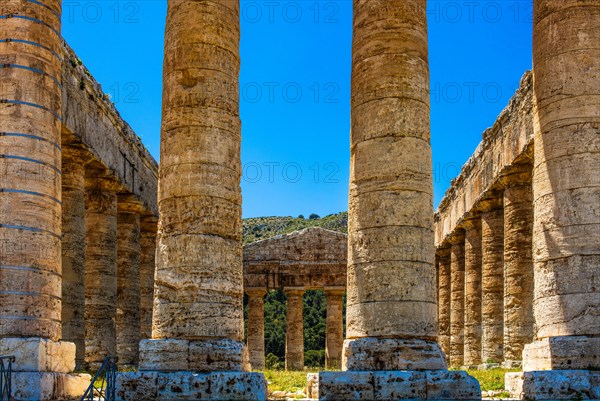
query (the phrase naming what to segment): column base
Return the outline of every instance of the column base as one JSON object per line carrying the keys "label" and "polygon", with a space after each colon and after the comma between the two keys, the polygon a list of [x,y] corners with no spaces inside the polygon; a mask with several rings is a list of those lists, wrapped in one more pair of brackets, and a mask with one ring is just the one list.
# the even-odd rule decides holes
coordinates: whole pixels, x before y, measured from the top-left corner
{"label": "column base", "polygon": [[318,395],[320,401],[386,401],[409,400],[481,400],[481,390],[478,381],[463,371],[431,370],[421,371],[408,370],[404,371],[365,371],[323,372],[319,373]]}
{"label": "column base", "polygon": [[575,336],[565,336],[547,338],[525,345],[523,352],[523,371],[562,370],[573,370],[578,369],[585,370],[589,369],[596,370],[600,368],[600,338],[595,337]]}
{"label": "column base", "polygon": [[267,401],[267,385],[263,374],[246,372],[214,372],[210,373],[145,371],[141,372],[118,373],[116,385],[116,401],[209,401]]}
{"label": "column base", "polygon": [[343,348],[342,370],[356,371],[385,370],[391,371],[402,370],[443,370],[447,369],[446,359],[444,354],[437,342],[417,339],[392,339],[367,337],[355,339],[345,340]]}
{"label": "column base", "polygon": [[505,376],[505,390],[510,393],[513,398],[537,401],[582,400],[596,400],[600,399],[600,371],[578,370],[553,370],[549,371],[540,371],[507,373]]}
{"label": "column base", "polygon": [[15,361],[12,365],[12,387],[14,401],[47,401],[68,400],[80,398],[90,384],[92,377],[86,374],[74,374],[76,347],[74,343],[59,341],[54,341],[42,338],[0,338],[0,355],[15,356]]}
{"label": "column base", "polygon": [[162,339],[158,340],[141,340],[140,345],[140,354],[139,371],[161,371],[165,372],[172,371],[177,372],[182,371],[205,372],[223,371],[238,372],[250,370],[248,350],[243,343],[236,341],[223,339],[217,340],[194,340],[172,339]]}
{"label": "column base", "polygon": [[13,372],[12,379],[12,385],[13,399],[16,401],[56,401],[80,399],[88,388],[92,378],[89,374],[73,374],[46,372]]}

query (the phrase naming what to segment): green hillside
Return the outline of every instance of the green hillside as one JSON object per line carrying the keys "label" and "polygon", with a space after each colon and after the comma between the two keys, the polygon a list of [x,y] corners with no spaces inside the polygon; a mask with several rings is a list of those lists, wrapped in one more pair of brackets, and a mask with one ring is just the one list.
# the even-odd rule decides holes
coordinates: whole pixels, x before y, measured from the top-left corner
{"label": "green hillside", "polygon": [[335,214],[329,215],[322,218],[314,214],[306,217],[300,216],[295,218],[290,216],[286,217],[267,217],[249,218],[243,220],[243,240],[244,244],[248,244],[257,241],[266,239],[277,235],[289,233],[309,227],[320,227],[334,231],[347,233],[347,211]]}

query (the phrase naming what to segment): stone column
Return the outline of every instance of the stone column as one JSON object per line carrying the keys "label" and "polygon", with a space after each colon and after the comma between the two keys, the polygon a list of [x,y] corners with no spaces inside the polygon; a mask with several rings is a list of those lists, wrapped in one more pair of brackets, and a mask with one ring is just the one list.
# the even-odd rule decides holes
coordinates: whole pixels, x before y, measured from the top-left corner
{"label": "stone column", "polygon": [[[426,2],[422,0],[390,0],[383,3],[370,0],[355,0],[354,8],[352,88],[351,175],[349,202],[349,243],[346,357],[346,366],[349,370],[392,369],[405,369],[409,366],[420,369],[442,369],[446,366],[441,350],[436,342],[437,335],[436,274],[434,264],[434,248],[431,157],[429,115],[429,79]],[[409,362],[391,357],[400,349],[414,347],[416,351],[408,356]],[[376,364],[373,358],[385,347],[389,349]]]}
{"label": "stone column", "polygon": [[72,385],[78,377],[66,374],[75,368],[75,344],[62,341],[62,277],[61,254],[62,225],[61,188],[62,61],[61,22],[61,0],[48,0],[41,2],[16,0],[0,2],[0,307],[0,355],[15,355],[17,359],[13,365],[13,391],[16,396],[45,401],[51,396],[44,388],[57,388],[53,392],[56,397],[75,398],[63,384]]}
{"label": "stone column", "polygon": [[108,178],[86,177],[87,194],[86,203],[86,232],[85,293],[85,360],[91,369],[99,367],[106,356],[116,356],[116,325],[117,271],[117,183]]}
{"label": "stone column", "polygon": [[[562,341],[563,353],[579,357],[582,342],[600,343],[600,323],[598,312],[600,305],[600,287],[597,283],[597,269],[600,264],[600,248],[598,238],[600,230],[600,178],[597,167],[600,162],[600,119],[598,113],[600,90],[598,72],[600,68],[600,6],[599,2],[568,0],[559,2],[536,0],[534,10],[534,92],[538,110],[539,124],[536,128],[534,141],[535,155],[533,174],[534,223],[533,246],[535,277],[534,313],[537,324],[536,338],[540,343],[551,344],[553,337],[570,336]],[[592,352],[575,364],[594,368],[600,367],[600,345]],[[550,360],[552,346],[545,345],[549,365],[555,362]],[[588,365],[583,359],[595,361]],[[586,337],[579,340],[575,336]]]}
{"label": "stone column", "polygon": [[247,288],[245,291],[248,296],[248,317],[247,340],[247,344],[249,351],[250,364],[253,370],[265,370],[264,317],[264,300],[267,290],[262,288]]}
{"label": "stone column", "polygon": [[141,249],[140,264],[140,339],[147,339],[151,338],[152,330],[152,316],[154,285],[155,257],[156,249],[157,219],[153,216],[146,216],[141,221],[140,244]]}
{"label": "stone column", "polygon": [[534,220],[533,237],[535,341],[523,349],[523,367],[525,371],[538,371],[525,373],[526,388],[541,390],[533,394],[528,390],[518,395],[524,398],[546,399],[573,398],[585,392],[589,394],[593,385],[579,385],[579,393],[574,393],[570,386],[554,386],[546,384],[550,380],[558,380],[562,383],[600,383],[600,351],[600,286],[598,282],[598,267],[600,263],[600,175],[597,170],[600,163],[600,117],[598,111],[600,100],[600,3],[596,1],[566,0],[562,1],[534,0],[533,54],[534,96],[537,112],[534,128],[533,206]]}
{"label": "stone column", "polygon": [[462,225],[465,230],[465,298],[464,351],[464,364],[467,366],[476,366],[482,363],[481,354],[482,323],[481,319],[482,307],[482,243],[481,218],[473,218],[463,221]]}
{"label": "stone column", "polygon": [[12,40],[0,42],[0,248],[0,337],[22,337],[43,338],[58,342],[61,338],[61,112],[62,96],[60,83],[61,79],[61,1],[49,0],[45,6],[23,1],[3,2],[0,6],[0,37]]}
{"label": "stone column", "polygon": [[504,241],[504,230],[502,198],[497,198],[490,200],[485,200],[480,207],[483,211],[482,216],[482,363],[501,363],[503,359],[503,349],[504,283],[503,247]]}
{"label": "stone column", "polygon": [[533,270],[532,253],[533,209],[531,179],[531,166],[525,166],[524,171],[514,173],[504,178],[506,185],[504,192],[504,323],[504,362],[506,367],[513,367],[521,365],[523,346],[533,341]]}
{"label": "stone column", "polygon": [[141,295],[140,290],[140,255],[141,251],[140,236],[140,215],[143,209],[141,204],[131,200],[129,195],[119,195],[118,201],[117,228],[117,299],[116,322],[116,347],[119,366],[134,366],[138,364],[139,354],[139,344],[141,331],[140,320]]}
{"label": "stone column", "polygon": [[437,251],[438,257],[438,324],[439,330],[438,341],[443,351],[446,355],[446,359],[448,359],[450,355],[450,320],[451,286],[450,247],[446,244],[442,244]]}
{"label": "stone column", "polygon": [[[142,379],[147,386],[146,400],[179,400],[181,395],[165,396],[155,379],[159,372],[178,372],[164,376],[166,382],[188,383],[202,381],[193,391],[211,391],[211,398],[233,398],[231,392],[240,384],[238,398],[249,400],[266,398],[266,387],[263,375],[241,372],[249,369],[248,354],[244,344],[241,200],[241,161],[240,157],[241,125],[239,114],[239,77],[240,5],[238,0],[169,0],[167,7],[163,77],[163,107],[158,199],[159,217],[153,315],[152,339],[140,342],[140,373],[120,375],[117,392],[122,400],[136,400],[140,397],[133,390]],[[196,376],[193,372],[220,372]]]}
{"label": "stone column", "polygon": [[295,370],[300,371],[304,369],[304,349],[303,326],[303,299],[304,289],[284,289],[287,299],[286,326],[286,337],[285,370]]}
{"label": "stone column", "polygon": [[343,327],[343,296],[346,289],[337,289],[325,288],[327,306],[326,315],[326,332],[325,367],[328,369],[337,369],[341,368],[342,351],[344,338]]}
{"label": "stone column", "polygon": [[458,367],[462,366],[464,362],[464,322],[465,290],[465,238],[461,228],[450,240],[451,246],[451,251],[450,255],[451,261],[451,286],[450,327],[450,356],[449,361],[451,366]]}
{"label": "stone column", "polygon": [[85,170],[86,156],[83,150],[70,146],[63,146],[62,166],[63,170],[62,179],[62,275],[62,325],[63,339],[75,343],[76,347],[76,364],[79,369],[85,361],[85,325],[84,321],[85,309],[85,288],[84,281],[86,230],[85,217]]}

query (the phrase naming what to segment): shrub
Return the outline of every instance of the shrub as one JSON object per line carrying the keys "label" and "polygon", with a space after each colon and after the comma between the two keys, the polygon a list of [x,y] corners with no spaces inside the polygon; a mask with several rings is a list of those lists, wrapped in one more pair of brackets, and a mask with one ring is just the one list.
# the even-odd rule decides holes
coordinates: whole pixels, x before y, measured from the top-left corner
{"label": "shrub", "polygon": [[284,365],[280,358],[275,355],[271,353],[270,353],[266,356],[265,361],[266,370],[267,369],[272,370],[282,370],[284,367]]}
{"label": "shrub", "polygon": [[325,365],[325,350],[309,350],[305,352],[305,366],[312,368],[323,368]]}
{"label": "shrub", "polygon": [[309,220],[313,220],[318,219],[321,217],[317,214],[313,213],[309,216]]}

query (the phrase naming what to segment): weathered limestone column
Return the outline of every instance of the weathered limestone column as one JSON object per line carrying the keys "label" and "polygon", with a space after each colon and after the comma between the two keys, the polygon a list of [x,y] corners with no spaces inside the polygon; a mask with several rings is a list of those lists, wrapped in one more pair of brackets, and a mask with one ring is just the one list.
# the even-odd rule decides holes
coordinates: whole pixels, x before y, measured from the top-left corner
{"label": "weathered limestone column", "polygon": [[[152,339],[140,342],[140,373],[120,374],[117,385],[117,398],[121,400],[136,400],[141,397],[134,391],[144,383],[144,400],[181,400],[181,394],[162,394],[163,383],[189,387],[204,399],[208,390],[212,399],[237,399],[253,400],[266,398],[266,384],[261,374],[242,372],[249,369],[248,354],[243,342],[243,280],[241,206],[241,161],[240,157],[241,125],[239,114],[239,76],[240,6],[238,0],[169,0],[167,10],[163,78],[163,110],[158,194],[159,222],[154,297]],[[193,372],[219,372],[195,376]],[[158,375],[164,378],[157,384]]]}
{"label": "weathered limestone column", "polygon": [[156,249],[157,221],[154,216],[146,216],[141,221],[140,244],[141,251],[140,260],[140,339],[147,339],[151,338],[152,332],[152,315],[154,288],[155,257]]}
{"label": "weathered limestone column", "polygon": [[482,305],[482,241],[481,218],[477,217],[463,221],[461,225],[465,230],[465,294],[464,337],[464,365],[469,366],[476,366],[482,364],[481,353],[482,323],[481,319]]}
{"label": "weathered limestone column", "polygon": [[523,171],[516,172],[504,178],[506,185],[504,192],[504,323],[504,363],[506,367],[521,366],[522,352],[524,345],[530,343],[533,339],[534,322],[533,317],[533,268],[532,255],[533,209],[531,179],[531,166],[525,166]]}
{"label": "weathered limestone column", "polygon": [[438,324],[439,330],[438,341],[443,351],[446,355],[446,359],[448,360],[450,353],[450,323],[451,283],[450,248],[448,244],[444,244],[437,250],[438,258]]}
{"label": "weathered limestone column", "polygon": [[346,289],[339,289],[325,288],[327,306],[326,313],[326,338],[325,361],[325,367],[328,369],[337,369],[341,368],[342,352],[344,338],[343,327],[343,297]]}
{"label": "weathered limestone column", "polygon": [[451,247],[451,296],[450,319],[450,356],[449,361],[451,366],[458,367],[462,366],[464,362],[464,328],[465,284],[465,241],[464,232],[459,229],[455,236],[450,239]]}
{"label": "weathered limestone column", "polygon": [[62,325],[63,339],[72,342],[76,345],[76,364],[79,369],[85,361],[85,286],[84,281],[86,230],[85,217],[85,171],[86,157],[84,151],[71,146],[64,146],[62,162],[62,267]]}
{"label": "weathered limestone column", "polygon": [[141,204],[131,200],[129,195],[119,195],[117,205],[118,209],[117,220],[117,273],[116,348],[119,366],[134,366],[138,364],[139,356],[139,344],[141,331],[140,320],[141,291],[140,286],[140,257],[141,252],[140,235],[140,215],[143,209]]}
{"label": "weathered limestone column", "polygon": [[[0,258],[0,337],[36,337],[57,341],[61,339],[61,106],[61,52],[60,29],[61,1],[47,1],[47,7],[23,1],[1,2],[0,37],[13,40],[0,42],[0,116],[0,244],[2,252]],[[43,44],[44,48],[34,44]]]}
{"label": "weathered limestone column", "polygon": [[303,299],[304,289],[284,289],[287,298],[286,321],[286,336],[285,367],[286,370],[298,370],[300,371],[304,369],[304,348],[303,325]]}
{"label": "weathered limestone column", "polygon": [[[49,400],[52,394],[42,388],[41,382],[45,382],[45,388],[53,388],[61,381],[66,384],[79,377],[64,374],[74,370],[76,346],[72,343],[62,341],[61,301],[62,293],[61,241],[62,232],[61,181],[61,158],[62,86],[61,0],[47,0],[40,2],[14,0],[0,2],[0,344],[0,355],[16,355],[13,379],[13,388],[16,399]],[[73,394],[62,388],[55,392],[55,396],[68,398]]]}
{"label": "weathered limestone column", "polygon": [[[536,339],[546,343],[556,336],[584,336],[597,343],[600,332],[600,320],[597,312],[600,308],[600,286],[596,285],[597,268],[600,264],[600,248],[598,237],[600,230],[600,178],[597,167],[600,162],[600,118],[598,111],[600,88],[598,82],[600,67],[600,10],[599,2],[567,0],[560,2],[536,0],[534,14],[534,91],[538,109],[539,125],[535,133],[535,156],[533,173],[534,223],[533,246],[535,277],[534,313],[537,324]],[[600,345],[593,355],[587,355],[594,363],[588,367],[600,367]],[[579,340],[572,338],[572,355],[580,355]],[[567,344],[563,341],[563,353]]]}
{"label": "weathered limestone column", "polygon": [[[596,371],[600,366],[600,286],[598,282],[598,267],[600,263],[600,176],[598,169],[600,162],[600,115],[597,108],[600,102],[600,3],[596,1],[565,0],[561,1],[535,0],[533,50],[534,92],[537,109],[537,118],[534,135],[533,201],[534,225],[533,232],[535,341],[525,347],[523,354],[526,388],[540,390],[532,394],[525,392],[524,397],[538,399],[576,398],[591,391],[592,384],[580,386],[578,394],[572,391],[573,383],[600,383],[600,374]],[[543,385],[550,379],[571,384],[567,386]],[[551,388],[556,389],[551,396],[547,391]],[[600,398],[597,391],[590,398]],[[549,372],[528,372],[548,370],[554,370]]]}
{"label": "weathered limestone column", "polygon": [[86,202],[86,232],[85,293],[85,362],[92,368],[98,368],[106,356],[116,356],[116,325],[117,277],[117,196],[116,191],[118,184],[110,179],[92,176],[86,178],[87,195]]}
{"label": "weathered limestone column", "polygon": [[[354,372],[329,372],[320,376],[320,396],[329,399],[347,399],[353,392],[352,385],[365,385],[373,391],[390,391],[399,374],[412,375],[412,379],[424,383],[431,378],[424,370],[437,370],[438,388],[448,394],[455,394],[444,385],[455,386],[455,380],[464,382],[461,387],[475,398],[480,397],[478,385],[463,372],[447,372],[444,354],[437,342],[437,295],[433,222],[433,196],[429,114],[430,106],[426,0],[354,0],[351,112],[351,154],[348,233],[349,238],[347,286],[347,338],[344,344],[343,368]],[[385,383],[375,385],[371,371],[392,371],[380,377]],[[427,390],[427,397],[438,399],[442,394]],[[361,376],[361,380],[350,380],[351,376]],[[408,388],[398,392],[408,396]]]}
{"label": "weathered limestone column", "polygon": [[264,300],[267,290],[262,288],[248,288],[244,290],[248,296],[248,317],[247,340],[247,344],[249,351],[250,364],[253,370],[265,370],[265,364],[264,313]]}
{"label": "weathered limestone column", "polygon": [[482,211],[482,314],[482,360],[483,364],[498,363],[503,362],[503,351],[504,281],[504,263],[503,258],[504,228],[502,198],[496,198],[483,201],[479,207]]}
{"label": "weathered limestone column", "polygon": [[[385,347],[392,349],[419,344],[422,350],[409,357],[421,369],[445,369],[445,361],[435,340],[437,336],[437,317],[433,234],[431,150],[429,140],[429,78],[426,9],[425,1],[389,0],[383,8],[379,1],[355,0],[354,6],[353,68],[352,85],[351,179],[349,202],[349,246],[346,365],[349,370],[375,369],[372,358]],[[378,363],[378,369],[405,369],[390,358]]]}

